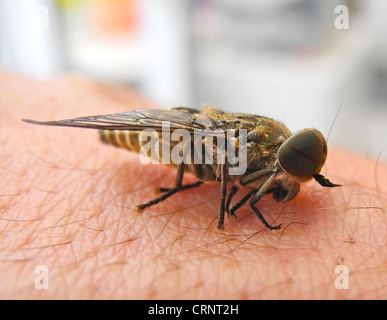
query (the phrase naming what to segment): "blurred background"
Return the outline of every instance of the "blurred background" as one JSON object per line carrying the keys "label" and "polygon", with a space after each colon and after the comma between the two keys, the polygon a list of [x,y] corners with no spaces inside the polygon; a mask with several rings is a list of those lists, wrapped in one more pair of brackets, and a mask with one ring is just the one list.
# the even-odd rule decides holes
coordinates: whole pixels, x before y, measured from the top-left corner
{"label": "blurred background", "polygon": [[387,115],[387,0],[140,0],[0,0],[0,68],[4,70],[41,79],[47,79],[69,73],[82,74],[100,81],[118,83],[134,87],[158,107],[184,106],[199,107],[206,103],[230,112],[246,112],[268,116],[283,122],[293,131],[308,127],[317,127],[327,137],[336,114],[340,111],[329,138],[329,143],[338,146],[387,160]]}

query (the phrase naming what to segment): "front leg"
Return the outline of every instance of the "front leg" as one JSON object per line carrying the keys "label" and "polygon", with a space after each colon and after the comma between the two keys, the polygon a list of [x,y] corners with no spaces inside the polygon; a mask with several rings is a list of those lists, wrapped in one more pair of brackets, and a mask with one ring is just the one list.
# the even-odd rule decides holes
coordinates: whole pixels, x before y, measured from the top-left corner
{"label": "front leg", "polygon": [[[277,169],[274,167],[268,167],[268,168],[248,174],[248,175],[241,179],[240,184],[244,186],[259,180],[266,176],[273,174]],[[226,211],[227,213],[228,211],[231,216],[236,217],[235,212],[238,209],[254,195],[257,191],[257,189],[253,189],[248,192],[237,204],[232,207],[230,211],[228,210],[231,199],[230,199],[235,193],[233,189],[232,189],[229,196],[227,202]],[[275,187],[270,189],[266,191],[265,192],[265,193],[269,193],[274,192]]]}
{"label": "front leg", "polygon": [[276,226],[271,226],[264,218],[258,209],[254,206],[262,197],[266,192],[268,187],[270,186],[274,179],[277,174],[276,170],[272,174],[259,189],[257,192],[250,201],[249,204],[251,208],[257,216],[268,229],[273,230],[279,229],[283,226],[280,224]]}
{"label": "front leg", "polygon": [[251,197],[255,192],[254,190],[250,190],[238,203],[231,208],[230,213],[231,215],[236,217],[235,211],[241,207],[245,202],[251,198]]}

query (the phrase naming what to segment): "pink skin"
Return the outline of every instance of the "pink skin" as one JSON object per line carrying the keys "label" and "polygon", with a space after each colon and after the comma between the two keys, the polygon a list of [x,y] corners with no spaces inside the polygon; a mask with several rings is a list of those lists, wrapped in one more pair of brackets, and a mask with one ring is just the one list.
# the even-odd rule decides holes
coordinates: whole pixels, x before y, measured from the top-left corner
{"label": "pink skin", "polygon": [[[176,172],[166,166],[141,164],[136,154],[100,143],[97,133],[93,130],[37,126],[21,122],[21,118],[48,120],[125,111],[150,105],[133,90],[99,84],[83,78],[67,77],[48,82],[40,82],[1,73],[0,162],[0,252],[1,298],[66,298],[193,299],[266,299],[286,298],[339,299],[384,299],[386,295],[385,276],[387,259],[386,240],[387,166],[374,159],[329,147],[327,161],[322,173],[332,181],[344,185],[339,188],[323,188],[314,181],[303,183],[296,198],[285,204],[277,203],[269,196],[264,196],[257,205],[269,223],[283,223],[282,230],[268,231],[246,204],[237,212],[238,219],[225,219],[225,231],[217,230],[220,186],[217,182],[179,193],[162,203],[138,213],[135,207],[156,197],[155,188],[173,186]],[[49,290],[37,290],[34,285],[39,273],[34,272],[38,265],[47,266],[49,273]],[[337,277],[341,275],[339,265],[348,267],[349,289],[337,289]],[[232,203],[241,199],[245,192],[239,191]],[[186,176],[183,183],[193,183],[195,178]]]}

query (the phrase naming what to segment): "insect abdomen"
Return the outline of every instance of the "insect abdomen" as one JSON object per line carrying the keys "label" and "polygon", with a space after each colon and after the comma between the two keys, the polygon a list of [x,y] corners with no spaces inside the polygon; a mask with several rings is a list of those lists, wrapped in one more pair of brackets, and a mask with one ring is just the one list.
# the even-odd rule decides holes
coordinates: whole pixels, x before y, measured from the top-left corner
{"label": "insect abdomen", "polygon": [[[102,142],[126,149],[138,153],[142,152],[142,155],[145,155],[153,160],[157,162],[163,163],[161,160],[163,159],[162,154],[163,150],[161,137],[159,133],[155,132],[150,133],[146,133],[145,136],[142,136],[142,132],[138,131],[120,130],[99,130]],[[170,143],[169,140],[166,144],[167,150],[170,155],[171,150],[176,143]],[[176,167],[174,163],[167,162],[166,164]],[[152,148],[153,150],[157,150],[160,152],[152,152]],[[147,143],[148,147],[143,148]],[[151,147],[149,149],[149,142]]]}
{"label": "insect abdomen", "polygon": [[[164,163],[162,155],[163,150],[161,137],[159,133],[154,132],[153,138],[156,144],[159,144],[158,149],[160,153],[152,153],[150,149],[144,148],[147,150],[141,150],[149,141],[149,139],[145,139],[145,137],[141,137],[141,132],[137,131],[119,130],[100,130],[101,140],[105,143],[109,144],[139,153],[141,151],[151,159],[174,168],[178,167],[177,163],[171,159]],[[216,171],[217,165],[205,165],[203,164],[196,168],[192,163],[188,163],[186,169],[187,172],[194,174],[197,178],[208,181],[213,181],[216,177]],[[170,155],[172,149],[176,146],[177,142],[172,142],[168,141],[164,143]],[[157,146],[152,144],[153,148]],[[203,153],[203,158],[205,157]]]}
{"label": "insect abdomen", "polygon": [[134,131],[122,130],[100,130],[100,135],[102,142],[113,145],[117,147],[121,147],[131,151],[139,152],[141,147],[139,140],[139,132]]}

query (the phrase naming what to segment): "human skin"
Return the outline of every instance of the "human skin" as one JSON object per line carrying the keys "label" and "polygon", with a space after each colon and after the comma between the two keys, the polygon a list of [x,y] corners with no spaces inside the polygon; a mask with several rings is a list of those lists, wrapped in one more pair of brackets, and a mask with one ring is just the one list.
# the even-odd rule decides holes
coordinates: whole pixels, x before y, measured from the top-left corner
{"label": "human skin", "polygon": [[[154,199],[156,187],[173,187],[176,171],[166,166],[140,163],[137,154],[101,143],[95,130],[41,126],[24,123],[19,119],[53,120],[126,111],[138,108],[152,107],[150,103],[131,89],[97,83],[83,78],[70,76],[46,82],[42,82],[2,73],[0,79],[0,297],[4,299],[385,299],[387,295],[387,222],[386,217],[387,165],[375,159],[329,147],[327,161],[322,173],[333,182],[344,186],[335,188],[324,188],[313,181],[304,183],[298,196],[286,204],[277,204],[269,194],[256,204],[270,224],[283,223],[282,229],[273,231],[267,230],[246,204],[237,211],[238,218],[225,218],[225,230],[217,230],[220,195],[220,184],[205,184],[195,189],[182,192],[140,213],[135,210],[137,205]],[[34,282],[41,274],[38,265],[48,268],[49,289],[37,289]],[[343,271],[342,266],[348,269],[348,289],[337,288],[342,282]],[[183,184],[196,181],[194,177],[186,176]],[[245,192],[240,191],[233,202],[240,200]]]}

